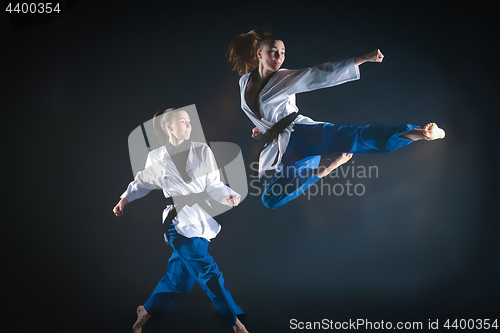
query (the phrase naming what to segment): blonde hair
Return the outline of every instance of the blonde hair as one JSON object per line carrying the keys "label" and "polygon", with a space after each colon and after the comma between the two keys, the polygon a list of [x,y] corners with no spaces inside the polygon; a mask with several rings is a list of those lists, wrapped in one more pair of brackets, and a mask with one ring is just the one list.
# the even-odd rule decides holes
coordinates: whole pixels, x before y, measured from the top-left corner
{"label": "blonde hair", "polygon": [[186,111],[182,109],[169,108],[164,111],[159,111],[155,113],[153,120],[153,125],[155,134],[160,144],[164,145],[168,141],[169,137],[169,133],[166,128],[166,124],[170,124],[172,121],[174,113],[175,115],[177,112]]}
{"label": "blonde hair", "polygon": [[233,70],[235,70],[241,75],[245,74],[250,72],[259,66],[259,60],[257,56],[257,50],[261,48],[266,43],[270,41],[281,40],[263,28],[258,29],[252,30],[247,33],[238,35],[231,43],[228,50],[229,61],[234,63]]}

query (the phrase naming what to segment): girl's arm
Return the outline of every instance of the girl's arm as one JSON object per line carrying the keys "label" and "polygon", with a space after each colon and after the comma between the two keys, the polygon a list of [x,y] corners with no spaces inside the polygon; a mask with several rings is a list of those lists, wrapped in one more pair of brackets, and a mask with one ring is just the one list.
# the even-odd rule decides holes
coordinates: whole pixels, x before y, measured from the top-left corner
{"label": "girl's arm", "polygon": [[313,67],[296,70],[285,70],[279,71],[274,75],[280,75],[283,79],[277,84],[281,87],[273,87],[273,89],[278,88],[288,95],[315,90],[338,85],[351,81],[359,79],[359,67],[355,65],[354,58],[343,59],[345,60],[324,63]]}
{"label": "girl's arm", "polygon": [[121,199],[118,204],[112,209],[116,216],[122,216],[125,205],[135,200],[143,197],[156,188],[158,183],[157,178],[161,175],[161,171],[162,165],[158,162],[152,164],[148,154],[148,157],[145,170],[138,172],[135,178],[128,186],[126,191],[121,195]]}
{"label": "girl's arm", "polygon": [[339,61],[329,62],[316,66],[299,70],[285,70],[277,72],[283,77],[280,84],[284,92],[289,95],[297,93],[315,90],[334,86],[351,81],[356,80],[360,78],[359,65],[365,62],[381,62],[383,58],[382,54],[378,49],[365,55],[359,57],[346,59]]}
{"label": "girl's arm", "polygon": [[205,162],[207,166],[207,177],[206,190],[210,197],[215,200],[223,204],[230,206],[236,206],[239,204],[241,196],[236,192],[224,184],[220,179],[220,174],[212,152],[210,148],[206,145],[206,153],[204,154]]}

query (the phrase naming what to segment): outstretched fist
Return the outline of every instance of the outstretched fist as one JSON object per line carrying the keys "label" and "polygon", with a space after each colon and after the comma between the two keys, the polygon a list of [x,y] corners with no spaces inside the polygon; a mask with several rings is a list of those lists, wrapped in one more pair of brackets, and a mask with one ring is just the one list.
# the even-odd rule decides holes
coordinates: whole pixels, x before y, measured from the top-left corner
{"label": "outstretched fist", "polygon": [[366,55],[367,59],[367,61],[372,62],[382,62],[384,56],[379,49],[378,49],[371,52]]}

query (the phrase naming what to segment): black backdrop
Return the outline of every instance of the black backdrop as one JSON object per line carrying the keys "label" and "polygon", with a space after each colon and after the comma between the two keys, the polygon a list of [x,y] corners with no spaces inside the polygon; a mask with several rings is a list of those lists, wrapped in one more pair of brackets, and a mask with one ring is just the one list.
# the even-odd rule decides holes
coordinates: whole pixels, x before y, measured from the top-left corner
{"label": "black backdrop", "polygon": [[[127,140],[129,133],[160,109],[196,104],[207,140],[238,143],[248,166],[260,144],[250,139],[252,125],[239,108],[238,75],[232,71],[225,55],[229,42],[238,34],[263,25],[283,38],[287,49],[285,68],[299,68],[362,54],[379,47],[385,56],[383,64],[362,64],[360,81],[296,96],[300,111],[316,120],[359,125],[379,122],[424,124],[434,120],[447,130],[447,139],[433,143],[419,142],[389,155],[355,156],[351,166],[377,166],[378,177],[349,180],[366,186],[364,195],[302,197],[272,212],[263,207],[254,188],[240,206],[216,218],[224,227],[210,248],[234,297],[246,313],[242,320],[251,332],[290,332],[290,320],[306,321],[364,319],[377,322],[421,321],[425,328],[429,320],[494,318],[499,313],[499,220],[496,206],[498,198],[496,107],[498,60],[498,25],[492,5],[451,1],[389,2],[309,2],[232,4],[144,1],[78,2],[56,19],[14,33],[6,14],[1,14],[2,58],[2,146],[3,152],[2,226],[3,300],[10,310],[6,319],[12,331],[127,332],[135,320],[135,307],[144,302],[165,271],[171,249],[163,243],[160,216],[164,203],[158,191],[126,207],[125,216],[116,219],[111,210],[133,176],[129,163]],[[231,332],[198,286],[164,316],[149,320],[143,332]],[[330,179],[325,182],[332,185],[345,179]]]}

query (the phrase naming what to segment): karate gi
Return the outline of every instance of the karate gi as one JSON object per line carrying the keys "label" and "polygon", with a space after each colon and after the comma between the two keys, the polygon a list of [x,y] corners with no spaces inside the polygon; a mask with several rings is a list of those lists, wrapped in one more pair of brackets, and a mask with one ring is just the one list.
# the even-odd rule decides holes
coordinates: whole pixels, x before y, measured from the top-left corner
{"label": "karate gi", "polygon": [[[418,127],[410,124],[397,125],[340,126],[322,122],[317,122],[308,117],[299,114],[292,124],[279,134],[278,138],[264,148],[259,157],[259,179],[269,170],[274,170],[274,176],[268,184],[262,195],[262,200],[266,207],[273,209],[295,198],[320,179],[310,172],[318,167],[320,157],[336,153],[359,153],[390,152],[414,141],[398,137],[400,135]],[[258,129],[264,134],[281,119],[293,112],[298,112],[294,94],[334,86],[360,78],[359,67],[354,65],[354,59],[350,58],[341,61],[325,63],[314,67],[297,70],[281,69],[271,75],[270,79],[261,86],[257,97],[260,110],[252,110],[250,106],[253,102],[246,99],[246,90],[251,73],[244,74],[239,80],[242,109]],[[288,191],[283,191],[278,195],[272,189],[279,185],[282,190],[286,187]],[[296,171],[290,172],[291,166]]]}
{"label": "karate gi", "polygon": [[[197,280],[217,309],[232,327],[236,321],[236,315],[244,313],[240,307],[235,303],[225,285],[223,276],[213,258],[208,252],[209,241],[217,235],[222,227],[198,205],[189,206],[185,206],[173,219],[169,229],[165,233],[165,241],[171,245],[174,250],[168,264],[167,272],[144,305],[147,312],[152,315],[157,314],[166,309],[180,297],[189,292]],[[224,196],[236,193],[220,181],[220,176],[212,153],[207,144],[195,142],[185,141],[177,148],[189,150],[185,167],[187,175],[192,179],[187,183],[178,170],[167,148],[163,146],[150,152],[146,164],[145,170],[138,172],[134,180],[129,185],[121,197],[126,198],[129,202],[144,196],[159,185],[162,189],[166,198],[187,195],[206,191],[213,200],[218,201]],[[163,213],[163,222],[175,206],[169,204]]]}

